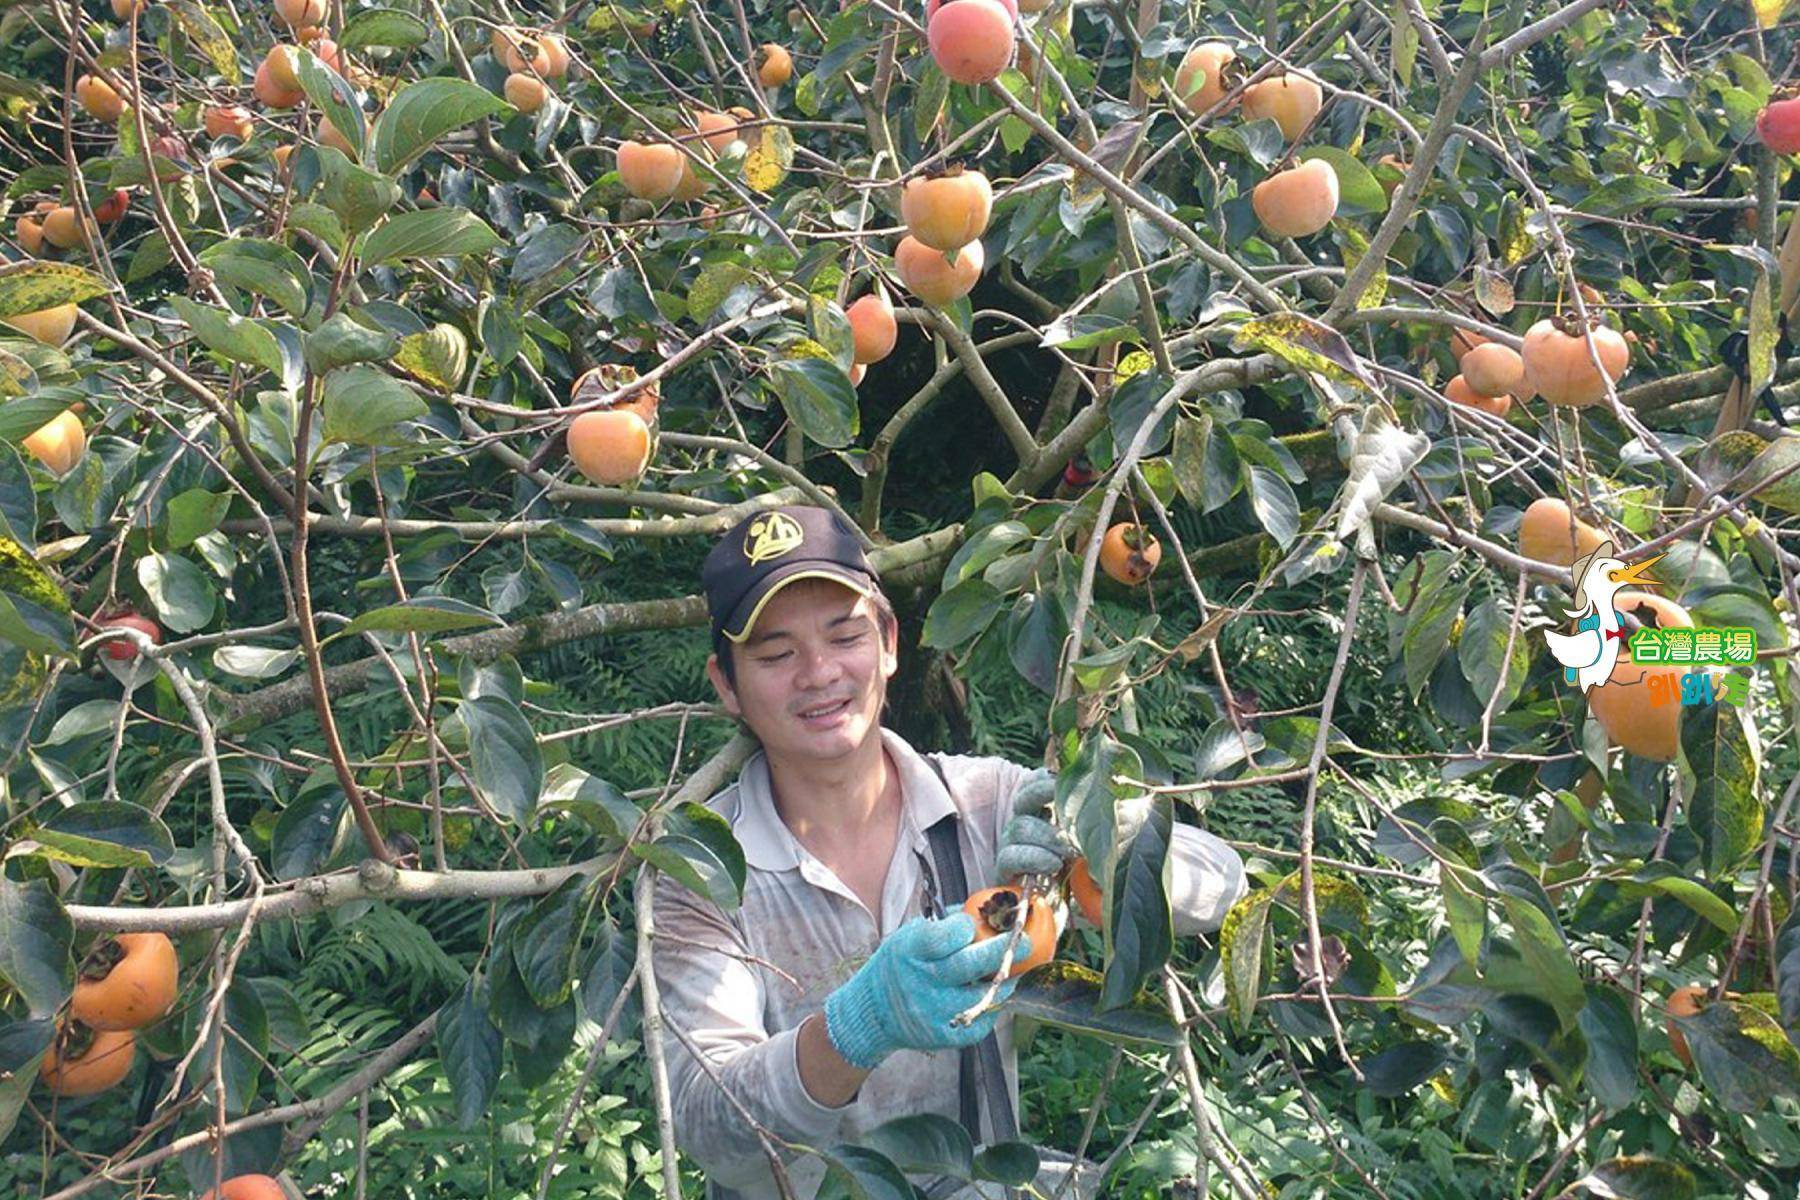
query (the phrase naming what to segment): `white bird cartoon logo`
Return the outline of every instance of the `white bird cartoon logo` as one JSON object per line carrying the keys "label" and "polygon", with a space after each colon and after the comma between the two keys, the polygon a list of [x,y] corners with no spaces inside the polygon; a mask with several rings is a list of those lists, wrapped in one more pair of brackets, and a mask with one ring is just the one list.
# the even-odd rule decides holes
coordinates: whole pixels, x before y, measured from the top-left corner
{"label": "white bird cartoon logo", "polygon": [[1614,556],[1614,545],[1608,540],[1574,565],[1575,607],[1565,610],[1569,617],[1578,619],[1575,634],[1563,634],[1547,628],[1543,635],[1554,658],[1565,667],[1565,679],[1585,693],[1594,686],[1608,682],[1627,637],[1621,618],[1613,603],[1616,593],[1630,585],[1655,586],[1657,581],[1645,577],[1644,572],[1663,556],[1659,555],[1630,567]]}

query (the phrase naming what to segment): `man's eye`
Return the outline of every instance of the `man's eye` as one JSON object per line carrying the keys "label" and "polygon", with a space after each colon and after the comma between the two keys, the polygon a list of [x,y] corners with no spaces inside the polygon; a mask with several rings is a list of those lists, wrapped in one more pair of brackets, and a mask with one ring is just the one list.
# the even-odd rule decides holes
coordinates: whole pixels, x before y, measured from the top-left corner
{"label": "man's eye", "polygon": [[759,656],[756,661],[766,664],[773,664],[784,660],[790,656],[791,652],[786,651],[770,656]]}
{"label": "man's eye", "polygon": [[836,639],[834,639],[835,643],[841,645],[850,645],[862,640],[862,634],[859,633]]}

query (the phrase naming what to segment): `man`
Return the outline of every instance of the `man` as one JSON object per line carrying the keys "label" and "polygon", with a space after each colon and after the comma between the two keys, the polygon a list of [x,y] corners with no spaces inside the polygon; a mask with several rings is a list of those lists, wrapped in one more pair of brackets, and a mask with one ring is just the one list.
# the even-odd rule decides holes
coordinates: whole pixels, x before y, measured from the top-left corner
{"label": "man", "polygon": [[[923,756],[880,722],[888,681],[897,666],[897,622],[851,527],[828,509],[792,506],[755,514],[731,530],[710,553],[703,570],[715,645],[707,671],[724,707],[762,742],[734,783],[707,803],[730,823],[746,857],[747,877],[741,908],[728,913],[665,876],[655,877],[653,966],[667,1017],[705,1058],[704,1065],[670,1032],[664,1040],[676,1137],[707,1174],[712,1200],[760,1200],[780,1196],[757,1126],[775,1137],[817,1148],[854,1139],[891,1119],[930,1111],[957,1120],[963,1103],[960,1050],[995,1033],[1011,1113],[1017,1111],[1018,1087],[1010,1017],[996,1009],[961,1027],[950,1020],[979,1000],[998,967],[1005,938],[971,944],[974,924],[956,905],[952,916],[932,919],[940,884],[929,828],[949,816],[957,844],[971,893],[998,877],[1059,869],[1077,853],[1072,842],[1041,818],[1014,812],[1045,807],[1048,776],[996,757]],[[1239,856],[1212,835],[1178,824],[1171,850],[1171,895],[1177,935],[1215,929],[1246,886]],[[788,1176],[799,1197],[812,1198],[826,1168],[815,1155],[783,1154]],[[996,1128],[995,1103],[987,1103],[983,1130]],[[1061,1175],[1047,1166],[1040,1187]]]}

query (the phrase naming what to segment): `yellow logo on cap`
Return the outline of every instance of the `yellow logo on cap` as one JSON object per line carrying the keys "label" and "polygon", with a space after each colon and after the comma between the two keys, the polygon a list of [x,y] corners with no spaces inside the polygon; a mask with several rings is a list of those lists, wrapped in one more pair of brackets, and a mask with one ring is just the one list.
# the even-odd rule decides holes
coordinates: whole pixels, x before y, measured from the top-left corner
{"label": "yellow logo on cap", "polygon": [[804,533],[797,521],[783,513],[771,513],[759,517],[750,525],[745,541],[745,556],[752,565],[779,557],[800,546],[804,539]]}

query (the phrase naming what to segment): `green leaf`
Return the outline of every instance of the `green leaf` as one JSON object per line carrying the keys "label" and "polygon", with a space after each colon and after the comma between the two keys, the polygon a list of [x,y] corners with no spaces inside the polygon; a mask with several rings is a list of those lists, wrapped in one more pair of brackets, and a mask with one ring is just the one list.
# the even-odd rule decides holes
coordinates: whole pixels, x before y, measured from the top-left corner
{"label": "green leaf", "polygon": [[141,861],[132,865],[164,865],[175,852],[172,835],[164,823],[151,811],[136,804],[114,800],[102,800],[77,804],[60,810],[32,834],[41,841],[50,833],[126,850]]}
{"label": "green leaf", "polygon": [[241,80],[236,51],[228,35],[205,7],[193,0],[169,0],[168,7],[189,39],[206,57],[228,86],[237,86]]}
{"label": "green leaf", "polygon": [[1143,983],[1164,966],[1173,948],[1172,917],[1165,885],[1173,821],[1173,801],[1168,795],[1132,797],[1120,800],[1115,809],[1118,852],[1113,865],[1111,886],[1105,889],[1111,900],[1110,952],[1104,975],[1101,1003],[1106,1009],[1130,1003]]}
{"label": "green leaf", "polygon": [[1271,353],[1299,372],[1316,372],[1335,380],[1359,384],[1373,391],[1376,387],[1345,338],[1334,329],[1312,318],[1296,313],[1283,313],[1251,319],[1239,327],[1231,343],[1233,350],[1259,349]]}
{"label": "green leaf", "polygon": [[393,358],[395,365],[421,381],[444,392],[454,391],[467,371],[468,343],[463,331],[452,325],[438,322],[431,329],[403,338]]}
{"label": "green leaf", "polygon": [[296,74],[306,96],[352,148],[351,159],[362,159],[367,135],[366,123],[354,90],[344,78],[325,64],[308,48],[299,45],[296,49]]}
{"label": "green leaf", "polygon": [[1754,731],[1737,705],[1711,704],[1688,710],[1681,716],[1681,756],[1694,778],[1688,816],[1689,823],[1704,847],[1704,869],[1706,877],[1719,882],[1731,878],[1738,864],[1762,842],[1766,804],[1758,786],[1759,754]]}
{"label": "green leaf", "polygon": [[1647,1156],[1616,1157],[1598,1165],[1575,1185],[1584,1189],[1588,1195],[1616,1200],[1694,1200],[1699,1195],[1695,1178],[1686,1167]]}
{"label": "green leaf", "polygon": [[1747,1003],[1725,1000],[1709,1004],[1697,1014],[1672,1018],[1687,1040],[1703,1082],[1726,1110],[1738,1113],[1765,1112],[1775,1096],[1800,1098],[1800,1053],[1773,1018]]}
{"label": "green leaf", "polygon": [[1055,960],[1022,976],[1006,1008],[1016,1017],[1025,1017],[1122,1045],[1180,1045],[1181,1034],[1158,999],[1146,988],[1127,1004],[1102,1009],[1102,975],[1077,963]]}
{"label": "green leaf", "polygon": [[232,498],[231,493],[213,493],[201,488],[191,488],[170,499],[165,508],[166,534],[170,550],[183,549],[217,528],[229,510]]}
{"label": "green leaf", "polygon": [[1350,215],[1384,213],[1388,210],[1388,194],[1371,171],[1357,157],[1342,149],[1332,146],[1311,146],[1301,151],[1298,156],[1302,160],[1323,159],[1330,164],[1338,178],[1340,198],[1339,215]]}
{"label": "green leaf", "polygon": [[706,806],[688,802],[666,817],[664,833],[653,844],[632,843],[632,851],[690,889],[730,912],[740,906],[747,866],[741,849],[725,820]]}
{"label": "green leaf", "polygon": [[1004,596],[992,585],[979,578],[971,578],[942,593],[932,603],[926,617],[922,633],[923,644],[934,649],[950,650],[962,645],[984,631],[999,613],[1004,604]]}
{"label": "green leaf", "polygon": [[476,606],[448,597],[426,596],[368,611],[355,618],[338,636],[353,636],[367,632],[416,633],[429,634],[503,623],[497,616]]}
{"label": "green leaf", "polygon": [[374,167],[385,173],[395,174],[413,159],[426,152],[438,137],[481,119],[507,112],[511,107],[487,90],[461,79],[441,76],[414,81],[401,89],[376,121],[372,137]]}
{"label": "green leaf", "polygon": [[1364,1075],[1365,1085],[1371,1094],[1386,1099],[1394,1099],[1408,1094],[1442,1069],[1448,1058],[1448,1052],[1437,1041],[1409,1040],[1389,1047],[1361,1061],[1359,1065]]}
{"label": "green leaf", "polygon": [[334,844],[346,802],[341,788],[330,785],[314,788],[299,795],[281,811],[271,835],[271,864],[277,878],[285,881],[303,878],[315,874],[324,868]]}
{"label": "green leaf", "polygon": [[500,696],[484,695],[463,702],[456,711],[468,734],[469,752],[475,786],[482,799],[503,817],[520,826],[528,823],[539,799],[544,781],[544,761],[534,733],[519,707]]}
{"label": "green leaf", "polygon": [[1067,351],[1081,350],[1121,341],[1142,341],[1142,335],[1135,325],[1119,317],[1095,313],[1058,317],[1045,331],[1041,343],[1045,348],[1059,347]]}
{"label": "green leaf", "polygon": [[637,829],[645,814],[614,785],[569,763],[559,763],[549,769],[538,807],[538,818],[565,812],[579,818],[610,843],[623,845]]}
{"label": "green leaf", "polygon": [[967,1180],[973,1171],[974,1146],[969,1134],[958,1122],[934,1113],[920,1113],[890,1120],[861,1136],[860,1143],[881,1153],[907,1173],[946,1175]]}
{"label": "green leaf", "polygon": [[1587,1002],[1579,1016],[1579,1025],[1589,1047],[1589,1056],[1583,1079],[1584,1086],[1608,1112],[1617,1112],[1634,1103],[1638,1095],[1637,1063],[1638,1055],[1638,1031],[1626,1000],[1614,989],[1589,984],[1586,988]]}
{"label": "green leaf", "polygon": [[25,1105],[29,1091],[36,1080],[41,1059],[51,1044],[56,1025],[49,1018],[13,1020],[0,1024],[0,1142],[8,1137]]}
{"label": "green leaf", "polygon": [[210,579],[192,562],[184,557],[161,554],[150,554],[138,559],[136,566],[137,578],[155,610],[159,621],[167,628],[178,633],[193,633],[212,622],[217,604],[216,592]]}
{"label": "green leaf", "polygon": [[452,257],[484,253],[504,243],[502,238],[479,217],[463,209],[438,208],[398,214],[367,236],[362,246],[366,265],[377,265],[409,258],[434,257]]}
{"label": "green leaf", "polygon": [[[342,222],[346,232],[353,234],[368,229],[398,202],[403,192],[394,180],[355,164],[334,146],[321,146],[315,151],[320,165],[322,196],[326,205]],[[341,239],[334,239],[334,244],[341,244]]]}
{"label": "green leaf", "polygon": [[487,1116],[489,1104],[498,1082],[504,1051],[502,1036],[489,1017],[485,1000],[476,978],[472,976],[454,998],[439,1011],[436,1032],[440,1061],[449,1081],[460,1128],[470,1129]]}
{"label": "green leaf", "polygon": [[303,339],[303,354],[307,365],[314,373],[322,375],[336,368],[358,363],[387,361],[392,358],[399,345],[399,338],[388,332],[360,324],[345,312],[339,311]]}
{"label": "green leaf", "polygon": [[345,21],[338,43],[345,51],[374,47],[411,49],[423,44],[429,39],[429,27],[412,13],[390,8],[372,8],[359,11]]}
{"label": "green leaf", "polygon": [[378,369],[364,365],[354,365],[331,371],[325,376],[323,404],[324,417],[323,434],[325,441],[365,445],[393,444],[396,439],[391,435],[396,425],[423,415],[429,406],[407,387]]}
{"label": "green leaf", "polygon": [[205,305],[181,296],[170,298],[171,304],[201,342],[210,350],[229,360],[261,368],[279,377],[285,371],[279,344],[274,333],[258,321]]}
{"label": "green leaf", "polygon": [[827,448],[841,448],[852,444],[860,429],[860,417],[856,391],[842,370],[828,359],[811,357],[778,360],[771,368],[771,384],[788,415],[809,439]]}
{"label": "green leaf", "polygon": [[1223,973],[1225,978],[1227,1012],[1233,1027],[1241,1034],[1247,1030],[1261,992],[1266,970],[1267,953],[1265,944],[1272,891],[1258,891],[1241,898],[1228,912],[1220,930],[1219,941]]}
{"label": "green leaf", "polygon": [[573,990],[575,961],[580,939],[586,891],[591,879],[578,873],[564,880],[555,890],[540,899],[528,915],[514,926],[509,947],[518,973],[535,1002],[545,1009],[564,1003]]}
{"label": "green leaf", "polygon": [[1564,1033],[1576,1027],[1578,1015],[1586,1000],[1583,983],[1543,889],[1532,876],[1512,864],[1498,863],[1486,867],[1481,874],[1498,894],[1512,930],[1510,944],[1522,957],[1534,981],[1527,995],[1546,1003],[1556,1016]]}
{"label": "green leaf", "polygon": [[1739,926],[1738,917],[1732,906],[1697,881],[1684,877],[1672,862],[1656,861],[1646,865],[1633,874],[1630,879],[1619,883],[1620,895],[1628,899],[1634,899],[1650,893],[1670,896],[1694,911],[1723,933],[1735,934]]}
{"label": "green leaf", "polygon": [[294,318],[305,315],[311,303],[312,276],[300,256],[285,246],[265,240],[235,237],[212,244],[198,255],[198,261],[213,272],[218,281],[269,298]]}
{"label": "green leaf", "polygon": [[109,285],[91,270],[74,264],[25,259],[0,265],[0,319],[39,312],[46,309],[83,301],[105,295],[110,291]]}
{"label": "green leaf", "polygon": [[[1496,597],[1488,596],[1468,614],[1457,647],[1458,661],[1465,679],[1483,703],[1498,692],[1499,702],[1493,707],[1496,715],[1505,713],[1519,694],[1530,666],[1530,636],[1521,623],[1518,629],[1512,629],[1509,618]],[[1508,653],[1509,631],[1511,636],[1511,649]]]}
{"label": "green leaf", "polygon": [[49,1017],[70,994],[74,981],[74,966],[71,955],[73,924],[46,880],[17,881],[0,876],[0,978],[17,992],[32,1017]]}

